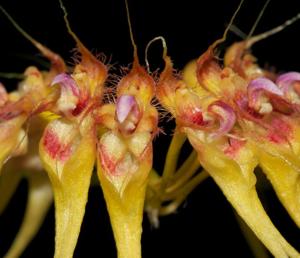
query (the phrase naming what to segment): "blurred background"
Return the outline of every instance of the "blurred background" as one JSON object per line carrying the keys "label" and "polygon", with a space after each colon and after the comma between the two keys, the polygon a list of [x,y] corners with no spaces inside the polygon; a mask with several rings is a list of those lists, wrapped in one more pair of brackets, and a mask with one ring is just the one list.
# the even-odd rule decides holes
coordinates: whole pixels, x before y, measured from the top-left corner
{"label": "blurred background", "polygon": [[[145,215],[142,244],[144,258],[161,257],[254,257],[243,237],[231,207],[212,180],[208,179],[191,194],[176,214],[161,218],[160,229],[153,229]],[[148,42],[156,36],[163,36],[166,40],[169,53],[176,69],[182,69],[187,62],[197,57],[206,50],[208,46],[221,37],[232,15],[239,4],[238,0],[217,1],[219,0],[199,1],[186,0],[177,2],[170,0],[129,0],[129,5],[133,31],[136,43],[139,49],[140,60],[144,65],[144,50]],[[128,66],[132,61],[132,47],[130,41],[124,1],[120,0],[64,0],[71,26],[83,43],[95,54],[103,53],[114,68],[116,74],[121,66]],[[75,44],[67,32],[58,0],[35,1],[31,0],[1,0],[1,4],[30,35],[62,56],[69,64],[73,63],[72,57]],[[100,187],[91,188],[83,225],[74,257],[79,258],[92,258],[97,257],[112,258],[116,256],[113,238],[108,216]],[[256,44],[252,49],[261,66],[274,68],[277,72],[300,70],[300,21],[281,32]],[[46,70],[48,64],[33,46],[0,14],[0,73],[22,73],[27,66],[34,65]],[[266,180],[258,171],[260,190],[260,195],[267,211],[274,223],[291,244],[300,250],[300,233],[280,204]],[[26,204],[27,184],[24,180],[4,213],[0,217],[0,258],[4,255],[11,243],[20,225]],[[276,1],[272,0],[269,5],[256,29],[255,34],[268,30],[282,23],[300,12],[300,2],[295,0]],[[22,258],[40,257],[47,258],[53,257],[54,247],[54,207],[52,207],[40,232],[26,250]],[[246,0],[233,24],[246,34],[249,33],[265,1],[259,0]],[[155,140],[154,167],[162,172],[164,159],[170,137],[162,134]],[[152,70],[163,67],[161,56],[162,51],[160,43],[154,43],[149,50],[149,61]],[[223,50],[241,37],[230,31],[227,41],[219,48]],[[16,87],[18,80],[14,79],[0,78],[1,82],[11,89]],[[172,134],[173,124],[161,124],[167,134]]]}

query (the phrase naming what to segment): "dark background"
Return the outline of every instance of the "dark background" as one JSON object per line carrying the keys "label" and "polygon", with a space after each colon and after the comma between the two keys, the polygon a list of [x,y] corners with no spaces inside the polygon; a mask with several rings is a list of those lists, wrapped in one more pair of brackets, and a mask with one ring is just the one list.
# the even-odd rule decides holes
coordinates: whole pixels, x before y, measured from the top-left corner
{"label": "dark background", "polygon": [[[212,180],[208,179],[190,195],[184,205],[175,214],[161,219],[161,227],[157,230],[153,229],[145,217],[142,245],[144,258],[161,257],[253,257],[238,227],[230,205]],[[144,60],[144,49],[148,41],[161,34],[167,41],[169,54],[172,58],[176,68],[181,69],[187,61],[197,57],[215,40],[221,36],[239,2],[235,0],[221,1],[216,0],[204,1],[194,1],[188,0],[176,2],[171,0],[131,0],[129,3],[134,36],[139,49],[140,59]],[[129,37],[124,0],[104,0],[100,1],[86,0],[64,0],[66,7],[69,12],[69,19],[73,29],[85,45],[95,53],[104,53],[118,71],[119,65],[127,65],[132,62],[132,49]],[[67,32],[63,20],[63,15],[56,0],[39,1],[27,0],[1,0],[1,3],[23,28],[35,38],[63,56],[66,60],[71,61],[74,42]],[[74,257],[102,257],[107,258],[116,257],[113,238],[101,190],[98,186],[91,189],[85,217]],[[261,42],[253,47],[253,52],[262,66],[273,66],[279,71],[300,70],[300,40],[298,36],[300,31],[300,21],[284,31]],[[23,72],[28,65],[36,65],[41,67],[38,60],[42,58],[35,48],[15,30],[4,17],[0,14],[0,72]],[[4,214],[0,218],[0,257],[2,257],[13,239],[21,222],[25,206],[27,183],[23,181]],[[279,203],[271,189],[267,187],[267,191],[261,194],[268,212],[274,223],[291,243],[300,251],[300,233]],[[258,33],[273,28],[300,12],[300,1],[286,0],[284,1],[271,1],[256,31]],[[39,257],[53,257],[54,239],[54,208],[52,207],[40,232],[24,253],[22,258]],[[242,31],[248,34],[265,1],[255,0],[246,0],[235,22]],[[169,137],[161,134],[155,143],[154,167],[161,171]],[[151,48],[149,54],[152,69],[162,66],[160,45],[156,43]],[[223,48],[240,39],[230,32],[227,41]],[[17,80],[0,79],[10,89],[16,86]],[[172,125],[164,126],[167,133],[172,133]]]}

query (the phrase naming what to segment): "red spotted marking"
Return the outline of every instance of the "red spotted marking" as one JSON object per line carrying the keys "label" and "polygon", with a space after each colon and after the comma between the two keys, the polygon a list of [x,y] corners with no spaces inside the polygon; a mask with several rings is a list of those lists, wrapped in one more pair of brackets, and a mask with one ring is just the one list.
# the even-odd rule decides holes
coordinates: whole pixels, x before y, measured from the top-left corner
{"label": "red spotted marking", "polygon": [[100,145],[100,152],[99,150],[100,159],[102,166],[106,169],[104,170],[110,174],[110,175],[114,175],[116,174],[115,172],[117,164],[116,160],[114,159],[109,155],[107,153],[105,150],[105,147],[102,145]]}
{"label": "red spotted marking", "polygon": [[88,97],[84,97],[86,98],[80,98],[78,104],[77,102],[76,108],[72,111],[72,115],[75,116],[79,115],[85,108],[87,106],[88,102]]}
{"label": "red spotted marking", "polygon": [[291,139],[293,132],[292,127],[285,121],[279,118],[274,118],[271,123],[271,127],[268,131],[267,138],[272,142],[278,144],[286,143],[289,139]]}
{"label": "red spotted marking", "polygon": [[46,130],[43,141],[43,144],[46,150],[51,158],[60,160],[61,161],[65,161],[70,157],[71,153],[71,146],[66,144],[61,143],[61,142],[56,133],[51,130],[47,129],[49,130]]}
{"label": "red spotted marking", "polygon": [[189,125],[200,126],[200,127],[205,126],[208,124],[206,120],[205,122],[204,119],[203,114],[199,108],[198,110],[193,107],[186,107],[182,109],[180,113],[181,113],[179,117],[185,123]]}
{"label": "red spotted marking", "polygon": [[224,153],[228,156],[232,158],[236,155],[237,155],[239,150],[245,145],[246,141],[243,141],[232,138],[230,138],[229,141],[229,145],[225,148]]}
{"label": "red spotted marking", "polygon": [[203,116],[201,112],[195,112],[197,113],[192,113],[192,114],[188,116],[188,118],[193,124],[200,125],[204,125],[204,123]]}

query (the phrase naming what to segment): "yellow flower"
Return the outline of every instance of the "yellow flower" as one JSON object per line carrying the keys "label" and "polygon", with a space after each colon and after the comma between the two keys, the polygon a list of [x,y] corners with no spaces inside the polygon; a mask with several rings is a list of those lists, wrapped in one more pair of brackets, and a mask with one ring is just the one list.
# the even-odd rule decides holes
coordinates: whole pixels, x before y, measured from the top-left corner
{"label": "yellow flower", "polygon": [[[175,75],[171,59],[164,54],[165,68],[158,78],[145,70],[139,62],[135,45],[133,68],[114,85],[109,79],[116,75],[111,71],[86,48],[70,28],[65,9],[60,1],[68,31],[76,42],[79,56],[74,67],[67,67],[62,59],[23,31],[1,7],[1,11],[10,19],[21,33],[34,44],[51,63],[50,71],[42,72],[34,66],[27,68],[17,90],[8,93],[0,83],[0,214],[3,212],[23,176],[29,181],[28,202],[23,222],[11,247],[5,257],[10,258],[18,257],[38,231],[51,204],[55,203],[55,258],[69,258],[73,257],[85,211],[91,180],[95,167],[107,206],[119,258],[138,258],[142,256],[141,243],[143,212],[147,212],[153,225],[159,226],[159,217],[175,212],[190,193],[206,178],[212,177],[238,214],[275,257],[300,257],[299,253],[289,244],[273,224],[263,207],[257,193],[254,169],[259,166],[267,176],[280,200],[296,224],[300,226],[299,184],[298,176],[300,165],[299,159],[300,145],[299,111],[300,99],[300,73],[292,72],[279,75],[261,68],[256,63],[256,59],[246,51],[262,36],[257,36],[234,44],[226,51],[223,64],[215,56],[216,47],[224,38],[217,41],[200,57],[187,65],[182,74]],[[160,104],[175,118],[176,126],[162,173],[156,171],[153,167],[153,140],[159,131],[158,122],[161,109]],[[186,139],[194,149],[182,164],[177,163]]]}
{"label": "yellow flower", "polygon": [[[164,106],[170,110],[175,118],[180,131],[186,134],[191,144],[197,152],[200,164],[212,177],[222,190],[226,197],[238,213],[275,257],[299,257],[298,251],[291,247],[275,227],[264,210],[255,190],[256,178],[254,172],[255,167],[260,165],[272,184],[280,199],[298,225],[299,221],[298,188],[297,174],[299,163],[297,156],[299,151],[299,134],[298,123],[296,119],[298,109],[284,96],[291,96],[286,91],[294,91],[299,77],[298,73],[288,73],[277,78],[276,84],[258,74],[255,80],[252,73],[250,77],[245,76],[246,81],[228,67],[221,68],[213,57],[213,52],[210,47],[207,52],[200,57],[196,65],[190,65],[187,72],[187,82],[175,78],[172,74],[171,63],[166,57],[166,67],[159,84],[158,97]],[[208,92],[197,91],[197,87],[202,87]],[[249,68],[239,67],[238,72]],[[185,83],[195,83],[189,86]],[[198,101],[193,100],[198,96]],[[189,102],[190,106],[184,104]],[[297,100],[298,95],[294,95]],[[212,95],[208,99],[207,95]],[[185,118],[184,122],[181,117]]]}
{"label": "yellow flower", "polygon": [[33,39],[35,45],[53,64],[49,72],[41,72],[35,67],[28,67],[24,73],[25,78],[19,85],[18,90],[8,93],[1,87],[1,118],[0,127],[2,128],[1,135],[0,172],[1,176],[0,187],[1,191],[0,208],[0,213],[3,212],[22,177],[25,177],[29,183],[28,199],[24,219],[19,231],[6,257],[18,257],[23,251],[38,231],[49,208],[53,199],[51,187],[38,155],[38,142],[47,123],[46,116],[47,111],[52,107],[55,100],[55,94],[49,87],[51,81],[56,74],[65,70],[65,65],[60,57]]}
{"label": "yellow flower", "polygon": [[152,167],[152,141],[157,131],[158,114],[155,108],[151,105],[151,101],[154,95],[154,81],[146,72],[135,59],[132,70],[119,83],[117,87],[117,100],[115,104],[110,104],[103,106],[103,110],[99,114],[99,120],[103,122],[104,127],[101,131],[98,144],[98,174],[106,201],[118,250],[118,257],[122,258],[131,257],[141,257],[141,237],[143,212],[145,193],[148,181],[148,176]]}

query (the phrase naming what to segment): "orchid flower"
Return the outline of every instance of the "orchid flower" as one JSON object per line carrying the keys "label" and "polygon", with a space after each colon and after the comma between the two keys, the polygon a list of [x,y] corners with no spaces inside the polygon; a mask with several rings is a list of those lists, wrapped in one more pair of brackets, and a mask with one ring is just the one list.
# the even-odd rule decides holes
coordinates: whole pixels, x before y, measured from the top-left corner
{"label": "orchid flower", "polygon": [[157,131],[158,114],[155,108],[151,105],[151,101],[154,96],[155,85],[154,81],[140,65],[136,56],[132,70],[124,77],[121,80],[117,86],[117,100],[115,104],[110,104],[104,105],[98,115],[99,119],[103,125],[102,131],[99,135],[97,156],[98,160],[97,170],[100,181],[103,190],[109,213],[117,246],[118,253],[118,257],[122,258],[131,257],[141,257],[141,248],[140,244],[141,238],[143,212],[146,188],[148,183],[148,178],[152,165],[152,141]]}
{"label": "orchid flower", "polygon": [[[38,42],[20,28],[0,5],[0,9],[22,34],[38,48],[51,63],[50,71],[42,71],[32,66],[27,68],[17,90],[8,93],[0,82],[0,214],[3,212],[22,178],[26,178],[29,183],[27,207],[21,227],[5,258],[18,257],[38,231],[53,201],[55,205],[55,258],[69,258],[73,257],[85,212],[92,175],[95,168],[103,192],[113,231],[119,258],[138,258],[142,256],[141,243],[143,212],[147,211],[151,223],[158,228],[159,217],[174,213],[190,193],[206,178],[211,177],[220,188],[237,213],[269,251],[276,257],[300,257],[299,252],[287,242],[268,216],[257,194],[255,168],[259,166],[270,181],[279,199],[295,223],[300,226],[299,176],[300,166],[300,125],[299,121],[300,101],[300,73],[295,71],[281,74],[270,72],[258,66],[255,57],[248,52],[249,48],[266,34],[256,36],[234,44],[226,51],[223,64],[214,56],[217,45],[225,39],[227,28],[222,39],[216,41],[196,61],[190,62],[180,74],[174,72],[173,64],[164,47],[165,67],[158,78],[149,72],[149,65],[146,57],[148,72],[140,63],[132,34],[127,0],[126,4],[131,38],[134,49],[134,60],[131,70],[109,89],[107,83],[112,72],[88,50],[71,29],[65,8],[60,0],[67,29],[75,41],[79,57],[74,67],[67,67],[62,58]],[[162,173],[153,169],[153,140],[160,130],[158,124],[161,108],[158,104],[168,111],[175,120],[176,125]],[[186,140],[190,143],[193,149],[188,157],[180,164],[178,160]],[[109,101],[105,99],[105,94],[109,94]]]}
{"label": "orchid flower", "polygon": [[[38,156],[38,141],[47,122],[47,113],[55,100],[55,94],[49,86],[51,81],[56,74],[65,71],[66,68],[63,60],[56,54],[38,42],[21,29],[21,33],[47,58],[52,64],[50,71],[46,72],[41,72],[35,67],[28,67],[24,73],[25,79],[20,83],[17,90],[9,93],[1,85],[0,126],[2,128],[1,135],[0,172],[0,189],[1,193],[0,204],[0,213],[2,213],[23,176],[29,181],[28,199],[24,219],[19,231],[10,249],[7,253],[5,257],[16,257],[20,255],[37,232],[52,202],[53,196],[49,181]],[[16,24],[9,15],[4,11],[14,25]]]}
{"label": "orchid flower", "polygon": [[[292,120],[282,114],[273,114],[272,97],[283,98],[283,93],[275,84],[267,79],[261,78],[245,80],[228,67],[222,68],[214,58],[213,52],[210,47],[189,69],[188,83],[175,77],[172,73],[172,64],[169,58],[165,57],[166,67],[160,78],[157,95],[160,101],[172,114],[175,118],[180,131],[186,134],[191,144],[197,152],[200,164],[210,175],[222,190],[224,194],[237,212],[275,257],[299,257],[298,252],[291,246],[286,241],[273,224],[264,210],[255,190],[256,178],[254,172],[255,167],[260,164],[269,177],[272,171],[271,182],[277,191],[281,192],[281,199],[284,203],[293,203],[288,209],[295,218],[298,211],[295,200],[297,192],[293,190],[287,191],[286,183],[293,184],[297,182],[296,177],[283,176],[284,180],[276,179],[275,171],[276,165],[280,165],[281,173],[291,174],[292,168],[287,169],[288,164],[294,166],[298,163],[291,146],[297,146],[297,129],[292,124]],[[271,161],[265,161],[276,157],[280,159],[270,167]],[[275,146],[271,146],[269,140],[275,142]],[[290,141],[295,138],[295,145]],[[268,154],[261,155],[261,150]],[[274,150],[283,148],[281,152]],[[202,87],[201,91],[196,89]],[[198,101],[193,100],[198,97]]]}
{"label": "orchid flower", "polygon": [[101,104],[104,83],[107,71],[103,63],[97,60],[84,46],[75,35],[75,39],[81,55],[81,62],[75,66],[74,71],[71,75],[65,73],[57,75],[52,82],[52,87],[60,87],[60,92],[59,97],[53,110],[61,117],[50,122],[45,129],[39,145],[40,157],[51,181],[54,194],[56,226],[55,251],[55,257],[72,257],[77,241],[85,210],[91,178],[96,158],[96,126],[94,113]]}

